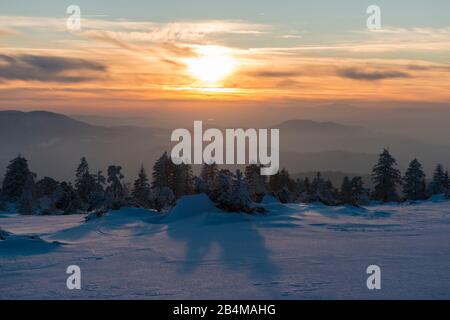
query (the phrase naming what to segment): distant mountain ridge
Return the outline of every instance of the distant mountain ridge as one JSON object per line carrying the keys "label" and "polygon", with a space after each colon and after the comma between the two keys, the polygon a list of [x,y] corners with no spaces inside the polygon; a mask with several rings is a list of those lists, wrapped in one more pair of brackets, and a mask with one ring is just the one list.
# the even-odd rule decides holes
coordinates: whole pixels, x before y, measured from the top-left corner
{"label": "distant mountain ridge", "polygon": [[[93,172],[100,169],[105,171],[108,165],[113,164],[122,165],[128,180],[133,180],[142,162],[150,172],[155,160],[165,151],[170,151],[173,144],[170,140],[171,130],[148,127],[124,126],[104,126],[89,124],[62,114],[44,111],[25,112],[12,110],[0,111],[0,176],[13,157],[20,153],[29,159],[31,168],[41,177],[46,175],[61,179],[72,179],[80,158],[86,156]],[[446,166],[450,166],[450,148],[428,145],[414,140],[371,131],[359,126],[352,126],[331,122],[319,122],[308,120],[289,120],[271,127],[280,129],[280,164],[292,173],[313,171],[331,171],[350,172],[363,175],[370,172],[381,149],[387,147],[397,159],[402,170],[416,156],[422,161],[428,172],[440,161]]]}
{"label": "distant mountain ridge", "polygon": [[352,133],[356,132],[367,131],[362,126],[345,125],[334,122],[319,122],[311,120],[304,120],[298,119],[296,120],[288,120],[281,123],[273,127],[281,130],[288,131],[299,131],[314,132],[318,132],[325,133],[323,132],[344,133]]}
{"label": "distant mountain ridge", "polygon": [[[156,159],[156,155],[160,152],[157,132],[151,128],[129,127],[107,127],[91,125],[71,118],[61,114],[44,111],[37,111],[25,112],[9,110],[0,112],[0,146],[3,152],[0,157],[0,173],[4,170],[9,161],[19,153],[27,157],[33,170],[41,176],[46,175],[53,176],[57,178],[72,179],[74,171],[81,157],[86,156],[94,170],[101,168],[106,171],[106,165],[115,163],[124,166],[129,165],[132,169],[136,166],[132,161],[138,163]],[[151,151],[155,146],[158,151]]]}

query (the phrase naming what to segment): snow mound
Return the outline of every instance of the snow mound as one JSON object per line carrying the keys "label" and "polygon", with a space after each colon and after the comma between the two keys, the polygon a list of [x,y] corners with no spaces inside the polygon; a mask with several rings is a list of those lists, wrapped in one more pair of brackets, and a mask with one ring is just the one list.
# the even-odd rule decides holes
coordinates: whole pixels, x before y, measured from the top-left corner
{"label": "snow mound", "polygon": [[36,235],[17,235],[0,229],[0,256],[12,256],[29,255],[42,254],[47,253],[59,247],[63,243],[57,242],[49,242],[42,239]]}
{"label": "snow mound", "polygon": [[280,203],[278,199],[271,195],[265,195],[263,198],[261,203],[264,204],[276,203]]}
{"label": "snow mound", "polygon": [[176,221],[184,219],[198,217],[212,212],[221,213],[225,212],[219,209],[215,205],[209,198],[206,194],[197,194],[199,195],[185,196],[178,200],[175,207],[170,210],[165,219],[166,222]]}
{"label": "snow mound", "polygon": [[89,221],[100,218],[106,215],[107,213],[107,211],[96,211],[89,213],[85,218],[86,223],[88,221]]}
{"label": "snow mound", "polygon": [[119,210],[115,210],[104,212],[93,212],[86,216],[84,222],[76,226],[61,230],[48,237],[54,240],[58,240],[66,242],[77,242],[94,238],[100,236],[118,235],[124,237],[129,237],[134,236],[143,232],[148,228],[149,223],[156,221],[162,218],[162,215],[156,211],[139,208],[124,207]]}
{"label": "snow mound", "polygon": [[124,207],[118,210],[94,212],[88,215],[85,220],[87,224],[92,223],[98,223],[106,227],[109,226],[113,227],[122,225],[136,221],[142,221],[153,218],[162,216],[161,214],[154,210],[140,208]]}
{"label": "snow mound", "polygon": [[5,239],[11,235],[10,233],[5,231],[1,229],[0,230],[0,241],[3,240],[7,240]]}
{"label": "snow mound", "polygon": [[444,202],[449,200],[450,199],[445,196],[446,195],[440,194],[441,195],[436,195],[432,196],[431,201],[432,202]]}
{"label": "snow mound", "polygon": [[[450,299],[448,285],[450,262],[449,248],[450,220],[450,202],[425,201],[416,204],[374,205],[361,208],[345,207],[329,207],[319,204],[285,204],[274,202],[264,204],[269,214],[253,215],[220,211],[204,194],[181,198],[170,213],[160,213],[142,209],[123,208],[87,222],[83,221],[84,216],[34,216],[12,215],[0,218],[0,223],[4,230],[0,234],[5,240],[0,240],[0,289],[0,299],[221,299]],[[65,288],[64,268],[76,263],[89,272],[89,281],[85,289],[75,293]],[[389,272],[385,273],[387,286],[375,295],[365,287],[366,267],[373,264],[379,264]],[[39,234],[42,240],[62,240],[66,245],[62,246],[20,235]],[[80,239],[68,242],[71,237]]]}

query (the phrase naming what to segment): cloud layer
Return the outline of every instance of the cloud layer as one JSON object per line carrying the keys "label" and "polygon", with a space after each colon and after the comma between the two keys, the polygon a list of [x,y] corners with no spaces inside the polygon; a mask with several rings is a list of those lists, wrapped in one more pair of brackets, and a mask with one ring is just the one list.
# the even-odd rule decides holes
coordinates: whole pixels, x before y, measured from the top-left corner
{"label": "cloud layer", "polygon": [[37,81],[46,82],[55,82],[72,83],[90,81],[98,77],[106,71],[106,66],[96,62],[75,58],[23,54],[14,56],[10,55],[0,54],[0,79],[7,80]]}
{"label": "cloud layer", "polygon": [[[0,45],[0,90],[22,90],[19,98],[29,94],[28,99],[33,102],[37,96],[64,102],[66,98],[83,98],[97,105],[103,99],[132,102],[163,99],[198,101],[202,99],[268,100],[273,99],[365,99],[450,101],[450,84],[448,55],[450,51],[450,28],[396,28],[384,26],[382,30],[374,32],[363,29],[315,37],[312,30],[306,30],[308,24],[284,26],[246,21],[218,20],[176,21],[160,22],[82,18],[81,31],[71,32],[66,29],[66,20],[62,18],[0,16],[0,34],[2,41]],[[216,88],[210,88],[189,71],[185,60],[198,58],[215,46],[237,62],[235,70],[218,84]],[[25,81],[29,92],[23,89]]]}
{"label": "cloud layer", "polygon": [[355,80],[372,81],[376,81],[388,79],[407,78],[412,77],[408,73],[400,71],[373,71],[359,70],[355,68],[350,68],[348,69],[343,69],[338,71],[338,75],[344,78],[347,78]]}

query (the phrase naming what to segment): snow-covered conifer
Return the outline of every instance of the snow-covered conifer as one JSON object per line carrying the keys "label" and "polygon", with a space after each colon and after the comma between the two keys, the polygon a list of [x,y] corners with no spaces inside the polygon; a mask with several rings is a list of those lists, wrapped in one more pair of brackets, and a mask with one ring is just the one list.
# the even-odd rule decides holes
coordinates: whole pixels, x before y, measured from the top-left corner
{"label": "snow-covered conifer", "polygon": [[195,194],[199,194],[203,193],[208,194],[209,191],[208,188],[207,184],[205,183],[201,177],[195,176],[193,178],[193,191]]}
{"label": "snow-covered conifer", "polygon": [[161,211],[169,209],[174,203],[175,201],[175,197],[173,191],[168,187],[161,187],[163,188],[155,187],[157,188],[152,188],[150,195],[150,199],[151,208],[152,208],[158,211]]}
{"label": "snow-covered conifer", "polygon": [[242,172],[240,170],[236,170],[235,177],[232,182],[232,197],[231,195],[232,203],[232,208],[231,206],[232,211],[237,211],[250,212],[252,211],[251,207],[252,201],[249,194],[246,184],[244,180]]}
{"label": "snow-covered conifer", "polygon": [[112,208],[116,209],[121,207],[125,202],[125,192],[122,181],[124,177],[121,172],[122,166],[110,165],[107,171],[107,181],[108,185],[106,189],[106,193],[108,201],[112,207]]}
{"label": "snow-covered conifer", "polygon": [[79,165],[76,172],[75,186],[79,197],[85,209],[91,210],[96,203],[98,199],[98,193],[97,195],[98,188],[95,177],[89,172],[89,166],[87,161],[85,157],[82,157]]}
{"label": "snow-covered conifer", "polygon": [[247,186],[251,199],[255,202],[260,202],[267,193],[268,192],[267,187],[267,179],[265,175],[261,175],[261,165],[251,164],[245,168],[245,182]]}
{"label": "snow-covered conifer", "polygon": [[219,179],[218,183],[221,191],[216,201],[219,207],[224,210],[232,212],[239,212],[239,211],[248,213],[253,212],[255,208],[252,205],[252,201],[248,192],[247,187],[244,180],[243,175],[240,170],[236,170],[235,175],[219,174]]}
{"label": "snow-covered conifer", "polygon": [[203,164],[201,170],[200,177],[204,182],[207,186],[210,191],[214,188],[217,181],[218,176],[219,172],[218,165],[214,162],[209,164],[207,163]]}

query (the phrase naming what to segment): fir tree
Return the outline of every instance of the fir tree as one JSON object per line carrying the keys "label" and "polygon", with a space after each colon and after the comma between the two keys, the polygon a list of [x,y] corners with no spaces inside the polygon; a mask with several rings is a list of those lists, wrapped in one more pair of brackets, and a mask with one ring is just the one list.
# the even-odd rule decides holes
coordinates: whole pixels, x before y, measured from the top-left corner
{"label": "fir tree", "polygon": [[250,213],[255,209],[251,206],[252,201],[249,194],[242,174],[240,170],[237,170],[235,175],[223,174],[219,174],[219,180],[218,184],[220,189],[219,195],[216,201],[219,207],[224,210],[231,212],[238,212],[240,211]]}
{"label": "fir tree", "polygon": [[228,170],[224,169],[219,172],[216,184],[214,189],[210,190],[209,197],[213,202],[224,203],[231,203],[232,184],[233,174]]}
{"label": "fir tree", "polygon": [[280,175],[280,171],[274,175],[270,176],[269,181],[269,187],[272,192],[275,193],[281,190],[282,190],[283,186]]}
{"label": "fir tree", "polygon": [[65,214],[72,214],[77,213],[81,205],[81,201],[78,194],[74,188],[71,184],[66,182],[62,182],[59,187],[57,191],[59,195],[55,203],[55,207],[60,210]]}
{"label": "fir tree", "polygon": [[362,177],[357,176],[357,177],[352,178],[351,183],[350,181],[351,187],[351,199],[350,204],[356,206],[369,204],[369,194],[368,190],[364,187],[364,183]]}
{"label": "fir tree", "polygon": [[261,175],[261,165],[251,164],[245,168],[245,182],[247,186],[251,199],[255,202],[261,202],[263,198],[267,193],[267,179],[265,175]]}
{"label": "fir tree", "polygon": [[404,183],[403,184],[403,191],[404,195],[407,200],[423,200],[427,198],[426,189],[425,175],[421,163],[417,159],[413,159],[415,160],[411,161],[403,179]]}
{"label": "fir tree", "polygon": [[443,166],[440,164],[438,164],[433,174],[433,179],[429,187],[429,191],[432,195],[443,194],[445,193],[447,188],[448,182],[448,173],[446,177]]}
{"label": "fir tree", "polygon": [[333,194],[334,193],[334,189],[330,181],[325,181],[322,177],[321,173],[318,172],[311,185],[310,201],[313,202],[317,201],[322,203],[326,205],[334,205],[336,200]]}
{"label": "fir tree", "polygon": [[447,170],[445,173],[446,187],[445,196],[448,198],[450,198],[450,178],[449,173]]}
{"label": "fir tree", "polygon": [[364,188],[364,183],[361,177],[358,176],[351,179],[351,180],[347,177],[344,178],[339,195],[339,199],[341,204],[346,204],[356,206],[364,205],[369,203],[369,199],[368,190]]}
{"label": "fir tree", "polygon": [[333,205],[335,204],[336,200],[339,196],[339,190],[335,189],[330,179],[327,179],[325,183],[325,187],[328,193],[329,192],[331,195]]}
{"label": "fir tree", "polygon": [[165,151],[164,153],[155,163],[153,167],[152,179],[151,188],[160,188],[169,187],[173,185],[173,167],[174,165],[169,157]]}
{"label": "fir tree", "polygon": [[107,180],[103,174],[103,173],[100,169],[96,174],[92,176],[94,182],[93,189],[89,197],[91,199],[90,203],[93,209],[102,209],[105,203],[106,193],[105,187]]}
{"label": "fir tree", "polygon": [[37,206],[37,202],[35,181],[35,175],[32,173],[30,173],[27,178],[24,187],[23,185],[23,190],[22,194],[19,199],[18,204],[18,212],[25,215],[31,215],[36,213]]}
{"label": "fir tree", "polygon": [[54,193],[55,193],[59,185],[58,181],[57,181],[52,178],[48,177],[44,177],[36,183],[37,195],[38,198],[45,196],[50,196]]}
{"label": "fir tree", "polygon": [[139,206],[146,207],[149,205],[150,190],[150,186],[146,172],[142,164],[139,172],[138,176],[139,177],[135,180],[132,192],[132,197],[134,200]]}
{"label": "fir tree", "polygon": [[75,186],[79,197],[82,202],[87,206],[88,210],[92,210],[93,203],[97,198],[96,194],[97,188],[96,181],[94,176],[90,174],[89,170],[89,166],[87,161],[85,157],[82,157],[79,165],[76,171]]}
{"label": "fir tree", "polygon": [[170,186],[173,191],[175,196],[177,199],[185,195],[189,195],[193,193],[193,184],[192,180],[193,178],[192,167],[188,164],[181,163],[181,164],[173,166],[173,177],[171,186]]}
{"label": "fir tree", "polygon": [[380,154],[378,162],[374,167],[372,173],[372,178],[374,185],[374,191],[372,197],[376,200],[385,202],[394,201],[399,201],[399,196],[397,192],[397,186],[401,184],[402,180],[400,172],[396,167],[397,163],[395,159],[391,156],[388,150],[384,149],[382,153]]}
{"label": "fir tree", "polygon": [[450,178],[449,173],[446,169],[444,176],[444,181],[445,187],[447,190],[450,189]]}
{"label": "fir tree", "polygon": [[21,196],[23,192],[23,189],[28,178],[31,173],[28,167],[28,164],[26,159],[20,155],[19,156],[10,161],[5,174],[2,187],[2,192],[5,197],[9,200],[13,201],[17,201]]}
{"label": "fir tree", "polygon": [[103,176],[103,171],[99,170],[95,176],[94,175],[95,182],[98,188],[102,190],[103,190],[105,185],[106,185],[106,179],[104,175]]}
{"label": "fir tree", "polygon": [[89,170],[89,166],[87,161],[85,157],[82,157],[76,171],[76,177],[75,181],[77,189],[79,187],[80,187],[83,182],[83,178],[87,175],[90,175]]}
{"label": "fir tree", "polygon": [[123,167],[119,166],[112,165],[108,167],[107,174],[107,181],[108,185],[106,189],[107,198],[113,208],[116,209],[120,208],[124,204],[125,200],[125,191],[122,182],[122,180],[124,177],[121,172],[122,168]]}
{"label": "fir tree", "polygon": [[295,186],[293,192],[293,196],[292,194],[293,201],[304,202],[306,197],[307,196],[305,191],[304,184],[304,180],[297,178],[295,181]]}
{"label": "fir tree", "polygon": [[269,186],[272,192],[277,193],[282,190],[286,188],[287,190],[292,191],[295,189],[295,183],[290,177],[289,173],[286,169],[282,168],[277,174],[271,176],[269,180]]}
{"label": "fir tree", "polygon": [[308,177],[305,177],[303,184],[304,186],[304,191],[308,197],[309,196],[311,195],[311,183]]}
{"label": "fir tree", "polygon": [[341,187],[339,199],[341,203],[345,204],[349,204],[352,203],[353,197],[353,195],[352,184],[350,180],[347,176],[345,177],[344,178]]}
{"label": "fir tree", "polygon": [[56,202],[60,196],[58,190],[59,192],[60,185],[57,181],[53,179],[48,177],[44,177],[43,179],[39,180],[36,184],[36,198],[38,199],[39,207],[42,211],[41,210],[41,214],[53,214],[57,213]]}
{"label": "fir tree", "polygon": [[231,210],[234,211],[239,211],[248,212],[248,213],[252,211],[251,206],[252,201],[251,199],[246,185],[242,174],[240,170],[236,170],[235,177],[232,184],[232,194],[231,199],[232,203]]}
{"label": "fir tree", "polygon": [[207,186],[210,189],[214,188],[215,184],[217,181],[218,174],[219,172],[218,165],[215,163],[208,164],[207,163],[203,164],[201,170],[200,177]]}

